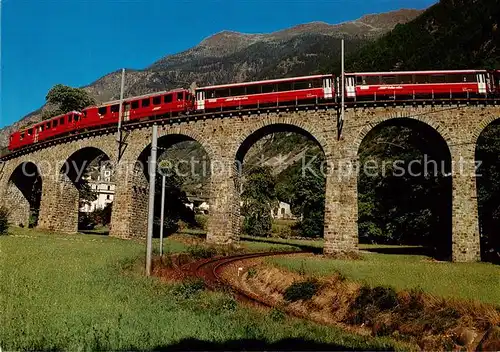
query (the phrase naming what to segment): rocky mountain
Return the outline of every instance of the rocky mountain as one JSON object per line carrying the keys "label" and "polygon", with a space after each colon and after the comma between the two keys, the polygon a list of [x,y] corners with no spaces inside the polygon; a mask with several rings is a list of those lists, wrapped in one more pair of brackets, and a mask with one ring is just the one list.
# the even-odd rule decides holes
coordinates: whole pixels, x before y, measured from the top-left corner
{"label": "rocky mountain", "polygon": [[[391,30],[398,24],[407,22],[418,16],[422,11],[409,9],[403,9],[387,13],[364,16],[356,20],[333,25],[321,22],[316,22],[299,25],[291,28],[267,34],[246,34],[229,31],[223,31],[207,38],[198,45],[181,53],[164,57],[146,68],[138,70],[127,69],[125,92],[126,97],[181,87],[189,87],[194,81],[199,85],[214,84],[309,74],[318,72],[329,63],[338,61],[341,37],[346,38],[346,52],[353,52],[368,42]],[[115,71],[84,87],[99,103],[119,98],[120,82],[120,71]],[[42,110],[48,108],[44,107],[28,115],[13,125],[0,130],[0,147],[6,147],[10,133],[16,129],[40,120]]]}

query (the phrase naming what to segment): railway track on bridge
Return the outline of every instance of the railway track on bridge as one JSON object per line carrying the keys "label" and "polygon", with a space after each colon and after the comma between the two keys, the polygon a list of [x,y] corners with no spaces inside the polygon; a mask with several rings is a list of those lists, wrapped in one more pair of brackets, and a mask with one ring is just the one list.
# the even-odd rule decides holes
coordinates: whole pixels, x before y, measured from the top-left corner
{"label": "railway track on bridge", "polygon": [[[314,104],[284,105],[244,109],[215,111],[198,114],[187,114],[152,116],[147,119],[131,122],[124,122],[122,126],[123,131],[126,133],[135,129],[148,127],[157,124],[162,126],[184,122],[221,118],[233,118],[245,115],[258,115],[270,113],[287,112],[310,110],[312,111],[321,109],[328,110],[339,110],[340,103],[333,101]],[[455,99],[429,99],[395,100],[359,101],[345,102],[346,109],[389,107],[446,106],[471,106],[489,105],[493,106],[500,105],[500,100],[496,98],[459,98]],[[78,131],[78,132],[41,142],[4,155],[0,155],[0,161],[5,161],[54,145],[71,141],[95,136],[112,134],[117,132],[117,127],[113,125],[108,125],[101,128],[96,128]]]}

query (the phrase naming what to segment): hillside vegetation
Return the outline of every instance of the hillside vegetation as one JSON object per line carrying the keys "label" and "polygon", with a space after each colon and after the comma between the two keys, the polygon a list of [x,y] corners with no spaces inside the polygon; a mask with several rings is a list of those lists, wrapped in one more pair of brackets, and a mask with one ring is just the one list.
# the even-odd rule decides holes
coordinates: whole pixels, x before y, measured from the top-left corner
{"label": "hillside vegetation", "polygon": [[388,34],[376,41],[367,45],[350,57],[346,63],[346,69],[352,71],[424,70],[431,69],[500,68],[500,2],[495,0],[441,0],[418,17],[406,24],[399,24]]}

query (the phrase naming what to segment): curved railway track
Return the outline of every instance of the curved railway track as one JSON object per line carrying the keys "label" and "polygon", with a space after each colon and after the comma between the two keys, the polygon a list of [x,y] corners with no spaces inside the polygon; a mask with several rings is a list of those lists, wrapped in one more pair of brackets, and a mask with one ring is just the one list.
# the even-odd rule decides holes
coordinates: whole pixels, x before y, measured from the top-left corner
{"label": "curved railway track", "polygon": [[190,264],[188,264],[190,271],[197,277],[204,280],[205,284],[211,289],[215,289],[219,287],[225,287],[230,289],[240,300],[272,308],[274,306],[262,298],[258,296],[240,289],[223,278],[220,274],[224,267],[233,263],[243,260],[270,256],[279,255],[283,255],[303,253],[311,253],[307,251],[283,251],[281,252],[272,252],[256,253],[236,255],[228,257],[220,257],[207,259]]}

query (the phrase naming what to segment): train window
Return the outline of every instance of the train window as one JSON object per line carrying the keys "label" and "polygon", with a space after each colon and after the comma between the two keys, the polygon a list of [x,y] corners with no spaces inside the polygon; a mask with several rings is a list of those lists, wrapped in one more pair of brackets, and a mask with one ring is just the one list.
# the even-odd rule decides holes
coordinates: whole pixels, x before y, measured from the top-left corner
{"label": "train window", "polygon": [[51,123],[49,122],[47,123],[46,124],[46,129],[50,129],[51,127]]}
{"label": "train window", "polygon": [[141,106],[144,108],[144,107],[148,107],[150,104],[150,99],[148,98],[144,99],[143,98]]}
{"label": "train window", "polygon": [[110,109],[111,113],[115,113],[119,112],[119,108],[120,108],[119,104],[115,104],[111,106]]}
{"label": "train window", "polygon": [[139,107],[139,101],[132,101],[131,104],[131,109],[138,109]]}
{"label": "train window", "polygon": [[246,87],[246,94],[250,95],[253,94],[259,94],[259,86],[257,85],[251,85]]}
{"label": "train window", "polygon": [[79,119],[79,115],[75,114],[74,115],[74,120],[76,123]]}
{"label": "train window", "polygon": [[160,105],[161,103],[161,96],[157,96],[153,97],[153,105]]}
{"label": "train window", "polygon": [[475,74],[466,74],[464,75],[463,76],[463,82],[476,82],[477,80],[477,78]]}
{"label": "train window", "polygon": [[170,95],[165,95],[164,98],[164,103],[171,103],[173,99],[172,98],[172,94],[168,94]]}
{"label": "train window", "polygon": [[382,84],[395,84],[396,82],[396,76],[382,76],[381,81]]}
{"label": "train window", "polygon": [[64,117],[60,118],[59,123],[61,124],[59,125],[64,125],[65,121]]}
{"label": "train window", "polygon": [[55,128],[58,126],[58,120],[56,119],[52,121],[52,127]]}
{"label": "train window", "polygon": [[362,76],[356,76],[356,84],[359,85],[364,85],[365,83],[364,84],[363,79],[364,77]]}
{"label": "train window", "polygon": [[314,79],[308,82],[311,83],[310,87],[313,88],[322,88],[323,86],[323,84],[322,79]]}
{"label": "train window", "polygon": [[444,83],[446,82],[445,75],[438,74],[440,75],[431,75],[431,83]]}
{"label": "train window", "polygon": [[23,140],[25,136],[25,134],[23,131],[20,135],[20,140]]}
{"label": "train window", "polygon": [[100,107],[98,110],[98,113],[101,115],[105,115],[107,112],[107,108],[106,106],[102,106],[104,107]]}
{"label": "train window", "polygon": [[262,93],[270,93],[275,91],[275,85],[273,84],[265,84],[267,85],[263,85],[261,86],[262,90]]}
{"label": "train window", "polygon": [[278,84],[278,91],[282,92],[283,91],[289,91],[293,90],[292,83],[290,82],[283,82]]}
{"label": "train window", "polygon": [[68,115],[68,123],[71,123],[72,121],[72,115]]}
{"label": "train window", "polygon": [[183,99],[183,92],[179,92],[178,94],[177,92],[177,101],[182,101]]}
{"label": "train window", "polygon": [[429,83],[429,75],[419,74],[420,75],[415,75],[415,83],[423,84],[424,83]]}
{"label": "train window", "polygon": [[295,90],[299,90],[308,89],[309,87],[309,83],[306,81],[298,81],[300,82],[295,82],[293,85],[293,89]]}
{"label": "train window", "polygon": [[376,85],[380,84],[380,76],[365,76],[363,77],[365,82],[364,84],[369,85]]}
{"label": "train window", "polygon": [[227,89],[218,89],[214,91],[214,98],[227,97],[229,96],[229,89],[225,88]]}
{"label": "train window", "polygon": [[397,82],[401,84],[409,84],[413,83],[413,79],[412,75],[399,75],[401,76],[397,76]]}
{"label": "train window", "polygon": [[230,89],[230,95],[233,96],[238,96],[245,95],[245,87],[241,86],[243,87],[234,87]]}
{"label": "train window", "polygon": [[33,133],[33,129],[28,129],[27,133],[29,134],[27,135],[32,135]]}

